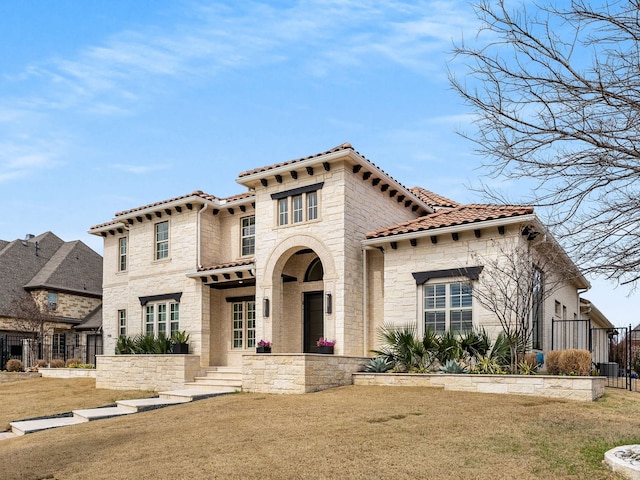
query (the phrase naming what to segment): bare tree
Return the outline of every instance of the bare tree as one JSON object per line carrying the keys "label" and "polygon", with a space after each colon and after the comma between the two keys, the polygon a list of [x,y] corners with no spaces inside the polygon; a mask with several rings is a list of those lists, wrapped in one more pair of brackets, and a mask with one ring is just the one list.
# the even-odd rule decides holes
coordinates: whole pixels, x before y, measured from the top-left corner
{"label": "bare tree", "polygon": [[[482,26],[475,39],[454,46],[456,59],[462,59],[468,68],[465,78],[450,73],[452,84],[477,114],[477,132],[462,134],[475,142],[479,153],[489,158],[486,166],[490,178],[533,180],[531,196],[522,201],[528,204],[550,207],[550,221],[556,234],[583,269],[636,287],[640,277],[640,0],[610,0],[591,4],[584,0],[574,0],[566,7],[530,5],[512,9],[500,1],[481,1],[474,7]],[[484,187],[491,196],[497,194]]]}
{"label": "bare tree", "polygon": [[559,288],[571,281],[572,273],[558,245],[543,238],[534,244],[530,241],[525,244],[516,241],[512,243],[492,242],[496,256],[484,257],[476,254],[474,260],[484,267],[473,291],[474,299],[497,318],[504,332],[510,347],[510,368],[512,373],[516,373],[519,360],[533,347],[541,349],[542,345],[535,345],[535,333],[541,333],[544,321],[543,316],[543,306],[546,299],[551,297]]}
{"label": "bare tree", "polygon": [[46,311],[43,311],[32,297],[25,296],[13,301],[10,306],[8,313],[12,318],[16,330],[24,333],[31,339],[30,346],[32,359],[36,359],[38,345],[41,344],[47,331],[47,324],[55,321],[55,317],[51,315]]}

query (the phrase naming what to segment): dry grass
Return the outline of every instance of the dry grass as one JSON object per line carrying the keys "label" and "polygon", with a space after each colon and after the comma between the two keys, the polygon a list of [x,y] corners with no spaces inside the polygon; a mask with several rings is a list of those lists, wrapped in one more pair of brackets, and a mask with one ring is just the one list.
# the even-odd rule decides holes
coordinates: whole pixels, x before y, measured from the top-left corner
{"label": "dry grass", "polygon": [[459,393],[426,388],[345,387],[307,395],[276,396],[253,394],[230,395],[139,414],[38,433],[0,442],[0,477],[4,479],[114,479],[209,478],[232,479],[275,478],[282,479],[329,478],[460,479],[618,479],[601,465],[604,451],[621,444],[640,443],[640,394],[609,390],[605,398],[593,404],[524,397]]}
{"label": "dry grass", "polygon": [[8,429],[9,422],[24,419],[59,413],[63,413],[82,408],[92,408],[110,404],[116,400],[148,397],[153,395],[153,392],[135,391],[118,391],[99,389],[95,389],[95,379],[88,378],[68,379],[42,378],[17,381],[0,384],[0,431]]}

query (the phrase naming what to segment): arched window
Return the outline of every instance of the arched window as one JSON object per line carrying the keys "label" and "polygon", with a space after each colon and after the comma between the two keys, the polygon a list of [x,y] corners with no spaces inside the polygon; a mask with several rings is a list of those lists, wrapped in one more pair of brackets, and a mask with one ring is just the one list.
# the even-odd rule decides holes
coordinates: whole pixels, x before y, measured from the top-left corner
{"label": "arched window", "polygon": [[305,273],[304,282],[309,282],[323,280],[323,267],[320,258],[316,257],[310,264]]}

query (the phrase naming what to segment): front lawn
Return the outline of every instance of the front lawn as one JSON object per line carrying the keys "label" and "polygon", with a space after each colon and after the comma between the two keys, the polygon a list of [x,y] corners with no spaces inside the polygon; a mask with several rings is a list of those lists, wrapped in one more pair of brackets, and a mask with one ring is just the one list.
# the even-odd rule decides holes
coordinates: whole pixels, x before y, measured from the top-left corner
{"label": "front lawn", "polygon": [[[605,451],[619,444],[640,443],[640,394],[608,389],[604,398],[594,402],[577,402],[527,397],[446,392],[436,388],[362,387],[349,386],[306,395],[234,394],[148,412],[38,433],[0,442],[1,478],[6,479],[149,479],[178,478],[201,479],[315,479],[319,478],[468,479],[619,479],[600,464]],[[25,402],[9,399],[13,411],[29,407]],[[64,411],[77,408],[70,400]]]}

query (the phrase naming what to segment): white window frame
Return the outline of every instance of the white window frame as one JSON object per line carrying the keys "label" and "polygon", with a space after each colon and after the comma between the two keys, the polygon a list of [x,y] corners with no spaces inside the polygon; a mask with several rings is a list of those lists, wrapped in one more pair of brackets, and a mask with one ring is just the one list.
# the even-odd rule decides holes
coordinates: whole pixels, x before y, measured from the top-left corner
{"label": "white window frame", "polygon": [[[165,260],[169,258],[169,221],[168,220],[156,223],[154,226],[154,260]],[[165,234],[160,237],[160,233],[164,234],[165,232],[161,232],[159,231],[160,227],[166,225],[166,236]]]}
{"label": "white window frame", "polygon": [[154,302],[146,304],[143,310],[143,330],[145,334],[152,334],[157,338],[162,332],[166,337],[170,337],[173,333],[179,331],[179,302]]}
{"label": "white window frame", "polygon": [[[421,302],[421,324],[422,333],[426,332],[429,327],[437,333],[442,333],[450,331],[457,333],[461,333],[472,330],[475,324],[474,313],[473,290],[473,283],[468,279],[458,279],[460,280],[437,281],[425,283],[420,290]],[[452,328],[452,316],[455,314],[461,314],[460,325],[464,323],[468,323],[468,328]],[[427,314],[435,315],[437,318],[434,325],[427,326]],[[470,312],[470,320],[462,322],[462,315],[466,312]],[[440,322],[444,327],[440,329],[437,327]],[[426,295],[432,291],[437,295]]]}
{"label": "white window frame", "polygon": [[240,222],[241,238],[240,246],[241,252],[241,256],[250,256],[255,254],[255,215],[241,218]]}
{"label": "white window frame", "polygon": [[119,309],[118,312],[118,326],[119,336],[126,336],[127,334],[127,313],[126,309]]}
{"label": "white window frame", "polygon": [[121,272],[126,271],[128,266],[127,261],[128,241],[128,237],[120,237],[118,240],[118,271]]}
{"label": "white window frame", "polygon": [[278,226],[296,225],[297,224],[318,220],[319,212],[319,197],[318,190],[297,194],[278,199],[277,203],[278,213],[277,211]]}
{"label": "white window frame", "polygon": [[231,302],[231,311],[232,329],[231,348],[234,350],[246,350],[255,348],[256,344],[256,304],[255,300],[245,300],[241,301],[235,301]]}

